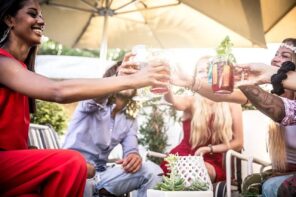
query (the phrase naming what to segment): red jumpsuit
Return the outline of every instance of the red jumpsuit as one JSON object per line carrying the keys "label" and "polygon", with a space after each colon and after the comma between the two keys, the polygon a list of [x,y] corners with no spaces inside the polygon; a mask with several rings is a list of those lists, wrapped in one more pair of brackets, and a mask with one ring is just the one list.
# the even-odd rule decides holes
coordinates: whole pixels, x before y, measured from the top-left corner
{"label": "red jumpsuit", "polygon": [[[179,145],[178,145],[169,152],[173,154],[177,154],[180,156],[194,155],[194,154],[199,147],[198,147],[193,150],[191,149],[190,140],[191,120],[189,119],[184,121],[183,122],[183,129],[184,135],[182,140]],[[226,179],[226,176],[225,171],[223,168],[223,154],[221,153],[216,153],[212,154],[206,154],[202,157],[204,157],[204,161],[210,164],[215,168],[216,174],[215,182],[221,181]],[[168,172],[168,170],[166,166],[165,167],[166,162],[162,162],[160,165],[166,175]],[[203,145],[206,146],[211,143]]]}
{"label": "red jumpsuit", "polygon": [[[28,97],[12,90],[0,84],[0,196],[49,196],[68,197],[83,196],[86,179],[86,163],[84,159],[79,153],[68,150],[29,150],[27,145],[28,139],[28,128],[30,123],[28,101]],[[0,56],[5,56],[14,59],[12,55],[0,48]],[[21,62],[20,63],[26,70],[26,65]]]}

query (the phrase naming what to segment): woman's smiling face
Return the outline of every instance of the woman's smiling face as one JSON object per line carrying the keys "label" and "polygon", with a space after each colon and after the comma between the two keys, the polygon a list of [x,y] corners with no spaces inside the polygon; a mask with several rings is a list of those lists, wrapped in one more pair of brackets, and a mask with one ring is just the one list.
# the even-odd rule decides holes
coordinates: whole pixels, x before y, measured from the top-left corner
{"label": "woman's smiling face", "polygon": [[12,27],[11,31],[16,37],[33,46],[41,43],[41,39],[43,32],[45,24],[41,13],[41,8],[39,4],[38,0],[27,0],[24,4],[24,6],[19,10],[15,16],[11,16],[9,20],[11,24],[9,25]]}
{"label": "woman's smiling face", "polygon": [[[295,54],[292,50],[292,49],[285,47],[285,45],[281,45],[283,46],[280,46],[271,62],[271,65],[274,66],[279,67],[281,66],[283,62],[290,61],[294,62],[295,64]],[[287,43],[285,44],[292,46],[290,47],[295,47],[291,45],[293,44]]]}

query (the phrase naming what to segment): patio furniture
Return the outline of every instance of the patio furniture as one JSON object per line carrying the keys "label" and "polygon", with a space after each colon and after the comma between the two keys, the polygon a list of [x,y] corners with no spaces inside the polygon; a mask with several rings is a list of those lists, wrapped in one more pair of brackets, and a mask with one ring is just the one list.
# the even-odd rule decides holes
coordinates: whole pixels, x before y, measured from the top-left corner
{"label": "patio furniture", "polygon": [[29,131],[29,143],[28,143],[30,147],[34,147],[40,149],[59,149],[60,147],[60,143],[59,138],[56,132],[52,126],[50,125],[44,125],[30,124]]}
{"label": "patio furniture", "polygon": [[260,173],[262,173],[266,168],[267,167],[271,166],[270,162],[267,162],[261,159],[250,156],[247,156],[237,152],[233,150],[229,150],[226,154],[226,182],[221,183],[217,183],[217,184],[221,184],[219,191],[219,193],[217,189],[215,197],[222,197],[226,196],[229,197],[237,195],[242,192],[241,191],[240,189],[237,188],[244,187],[244,182],[239,182],[239,184],[237,185],[232,184],[236,178],[232,180],[232,174],[233,170],[240,170],[242,169],[233,168],[233,166],[232,161],[235,157],[236,161],[242,162],[241,161],[247,162],[247,176],[253,174],[253,168],[255,164],[259,165],[261,166]]}
{"label": "patio furniture", "polygon": [[[54,129],[51,125],[44,125],[30,124],[29,131],[29,143],[28,143],[31,148],[44,149],[59,149],[61,148],[60,141],[59,137]],[[117,197],[129,197],[130,195],[131,194],[127,193]],[[111,165],[112,161],[110,161],[109,160],[108,165]],[[108,197],[115,197],[117,196],[112,195]],[[107,196],[108,195],[104,196],[107,197]]]}

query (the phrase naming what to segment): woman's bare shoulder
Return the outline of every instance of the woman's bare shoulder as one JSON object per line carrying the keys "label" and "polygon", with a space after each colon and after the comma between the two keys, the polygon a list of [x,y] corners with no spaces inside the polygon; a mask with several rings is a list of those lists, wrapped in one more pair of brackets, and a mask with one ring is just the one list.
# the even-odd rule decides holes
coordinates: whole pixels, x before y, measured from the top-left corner
{"label": "woman's bare shoulder", "polygon": [[0,55],[0,65],[8,63],[16,64],[20,64],[16,59],[6,56]]}
{"label": "woman's bare shoulder", "polygon": [[22,67],[22,65],[16,60],[12,58],[4,56],[0,56],[0,76],[3,76],[9,73],[10,72],[18,71],[14,69],[18,69]]}

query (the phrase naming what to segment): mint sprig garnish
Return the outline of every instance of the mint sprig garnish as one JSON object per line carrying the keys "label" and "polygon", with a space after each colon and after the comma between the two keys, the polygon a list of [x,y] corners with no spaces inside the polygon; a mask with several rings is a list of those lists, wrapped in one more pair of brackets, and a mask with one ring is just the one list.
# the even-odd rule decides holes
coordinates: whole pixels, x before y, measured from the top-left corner
{"label": "mint sprig garnish", "polygon": [[225,38],[219,45],[216,49],[217,56],[224,57],[229,61],[232,63],[235,63],[236,61],[236,60],[233,54],[232,55],[232,50],[233,44],[230,39],[229,36],[226,36]]}

